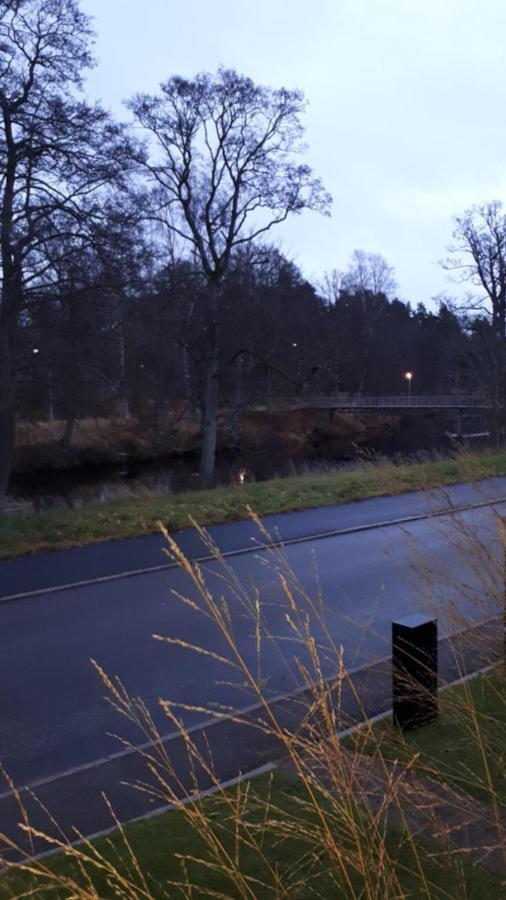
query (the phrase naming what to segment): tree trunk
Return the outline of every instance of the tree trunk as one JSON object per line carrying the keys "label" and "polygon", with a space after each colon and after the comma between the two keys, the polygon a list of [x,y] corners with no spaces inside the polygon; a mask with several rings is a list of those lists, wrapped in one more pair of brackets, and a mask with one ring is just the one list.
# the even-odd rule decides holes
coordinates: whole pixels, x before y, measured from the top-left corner
{"label": "tree trunk", "polygon": [[10,337],[6,329],[5,322],[0,327],[0,511],[3,506],[13,466],[15,446],[15,408],[14,387],[11,364],[11,354]]}
{"label": "tree trunk", "polygon": [[13,465],[15,445],[15,384],[12,368],[13,338],[18,321],[18,317],[22,299],[22,272],[19,254],[15,253],[12,241],[13,236],[14,204],[18,158],[12,119],[12,109],[2,105],[3,127],[2,139],[5,143],[6,152],[5,169],[2,173],[2,189],[0,219],[0,246],[2,277],[0,304],[0,510],[4,503]]}
{"label": "tree trunk", "polygon": [[130,411],[128,395],[126,356],[126,352],[123,322],[120,317],[119,324],[119,331],[120,385],[120,417],[125,420],[130,419]]}
{"label": "tree trunk", "polygon": [[506,297],[502,295],[499,310],[499,334],[501,339],[504,340],[506,336]]}
{"label": "tree trunk", "polygon": [[266,374],[266,389],[265,393],[266,401],[266,410],[269,415],[272,413],[272,371],[270,366],[268,364]]}
{"label": "tree trunk", "polygon": [[243,403],[243,381],[244,355],[242,354],[236,359],[235,370],[233,402],[232,411],[229,424],[231,441],[232,445],[236,447],[239,441],[240,427],[240,419]]}
{"label": "tree trunk", "polygon": [[61,445],[66,453],[70,448],[71,444],[76,420],[76,416],[74,411],[67,416],[63,435],[61,439]]}
{"label": "tree trunk", "polygon": [[182,346],[180,355],[181,375],[183,390],[184,401],[189,410],[193,413],[195,404],[192,388],[192,383],[190,367],[190,360],[188,351],[186,347]]}
{"label": "tree trunk", "polygon": [[202,485],[208,487],[212,486],[214,479],[217,436],[218,409],[219,399],[219,351],[218,324],[216,320],[219,301],[219,283],[211,283],[210,290],[206,333],[207,341],[201,409],[202,413],[201,426],[201,435],[200,477]]}
{"label": "tree trunk", "polygon": [[207,487],[212,486],[214,477],[217,435],[218,405],[218,384],[219,374],[217,336],[217,327],[214,323],[210,328],[210,332],[208,348],[208,354],[204,376],[204,385],[202,401],[202,429],[200,468],[200,476],[202,484]]}
{"label": "tree trunk", "polygon": [[359,380],[358,393],[361,397],[363,395],[369,378],[370,360],[371,348],[373,337],[373,333],[372,328],[366,328],[363,335],[363,348],[361,374]]}
{"label": "tree trunk", "polygon": [[365,347],[362,362],[361,373],[359,382],[358,387],[358,393],[361,397],[364,393],[368,378],[369,372],[370,346],[368,342]]}

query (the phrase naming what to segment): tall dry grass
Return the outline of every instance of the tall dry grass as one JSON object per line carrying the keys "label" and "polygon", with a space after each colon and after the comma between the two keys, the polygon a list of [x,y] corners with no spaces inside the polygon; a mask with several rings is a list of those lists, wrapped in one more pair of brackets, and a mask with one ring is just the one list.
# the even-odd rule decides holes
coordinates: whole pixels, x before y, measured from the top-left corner
{"label": "tall dry grass", "polygon": [[[373,900],[502,896],[501,879],[506,879],[506,791],[504,773],[506,738],[506,674],[479,630],[468,630],[484,604],[497,603],[503,580],[504,526],[497,512],[492,544],[474,529],[466,517],[455,514],[449,540],[463,555],[462,580],[446,586],[448,600],[447,619],[477,642],[480,662],[494,667],[487,681],[487,705],[483,704],[472,680],[444,694],[444,719],[425,734],[395,733],[386,721],[378,723],[366,718],[361,728],[343,740],[342,733],[348,723],[345,697],[352,695],[356,705],[364,705],[317,590],[314,595],[301,584],[281,547],[270,551],[270,560],[284,597],[283,633],[273,635],[265,612],[269,600],[241,581],[228,560],[201,534],[219,566],[224,590],[211,589],[205,569],[186,558],[175,541],[166,533],[168,552],[187,576],[188,590],[174,598],[207,624],[209,645],[196,645],[171,633],[154,637],[168,644],[210,657],[222,668],[224,681],[246,689],[260,710],[254,721],[229,709],[203,708],[159,700],[167,721],[185,740],[189,777],[176,769],[149,708],[94,662],[95,668],[120,719],[136,725],[146,767],[146,780],[131,787],[151,794],[158,804],[171,804],[198,839],[199,852],[178,853],[155,883],[135,850],[127,830],[117,823],[120,840],[112,854],[87,841],[74,843],[76,836],[32,833],[19,797],[22,830],[65,856],[67,869],[49,859],[29,858],[15,866],[8,859],[14,843],[5,839],[3,886],[8,897],[112,898],[211,897],[254,900],[340,897]],[[221,784],[211,745],[203,747],[185,727],[184,715],[194,712],[237,723],[247,735],[257,731],[274,739],[281,762],[266,784],[246,781],[227,791]],[[266,643],[286,660],[300,687],[297,723],[289,728],[273,704],[264,672],[262,648]],[[424,575],[428,608],[448,571],[435,572],[419,547],[413,544],[413,567]],[[235,636],[236,616],[249,618],[256,663],[247,662]],[[469,646],[457,638],[448,644],[457,670],[464,674]],[[438,729],[445,728],[450,742],[443,756],[430,743],[440,741]],[[203,780],[214,787],[213,801],[199,795]],[[464,743],[472,744],[473,753],[464,754]]]}

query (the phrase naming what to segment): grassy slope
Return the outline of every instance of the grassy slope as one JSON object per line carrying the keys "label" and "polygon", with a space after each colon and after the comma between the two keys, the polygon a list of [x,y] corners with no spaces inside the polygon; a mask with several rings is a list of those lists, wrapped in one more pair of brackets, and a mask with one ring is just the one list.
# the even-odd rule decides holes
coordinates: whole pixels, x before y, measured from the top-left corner
{"label": "grassy slope", "polygon": [[[444,777],[472,789],[468,776],[483,769],[477,740],[470,740],[469,724],[475,716],[479,719],[482,738],[492,741],[503,761],[494,771],[499,796],[504,801],[504,744],[505,733],[504,672],[497,670],[492,674],[450,689],[441,696],[441,712],[439,721],[433,725],[410,733],[407,738],[409,758],[415,752],[421,753],[420,764],[444,773]],[[179,896],[177,890],[167,888],[167,882],[182,878],[181,856],[210,859],[204,843],[182,812],[171,812],[125,827],[127,838],[155,896]],[[251,782],[250,798],[243,820],[253,825],[265,820],[264,804],[269,800],[272,819],[300,820],[301,801],[306,799],[303,785],[281,770],[272,779],[266,775]],[[420,845],[425,875],[431,883],[430,898],[456,898],[462,896],[462,884],[455,881],[450,859],[431,845]],[[294,836],[281,840],[267,830],[263,836],[263,846],[270,863],[276,863],[287,878],[301,878],[297,868],[308,847]],[[462,857],[458,863],[468,900],[494,900],[504,897],[504,884]],[[426,896],[419,878],[412,852],[397,832],[392,832],[389,839],[390,851],[396,858],[406,896],[415,897]],[[232,852],[235,840],[229,807],[217,796],[202,801],[206,817],[225,846]],[[192,882],[228,896],[236,896],[233,885],[224,873],[190,863],[189,872]],[[377,752],[380,743],[384,758],[399,758],[405,751],[396,731],[385,721],[375,726],[370,745]],[[132,873],[132,866],[120,837],[116,834],[93,842],[97,851],[123,871]],[[252,849],[242,848],[241,869],[250,876],[269,879],[260,855]],[[336,886],[325,872],[325,864],[312,870],[311,876],[317,897],[336,898]],[[0,898],[15,897],[35,884],[29,878],[10,875],[0,885]],[[48,861],[49,872],[82,880],[73,861],[59,856]],[[105,878],[98,870],[89,870],[100,897],[113,897]],[[46,883],[43,895],[53,900],[71,896],[61,888],[47,891]],[[316,816],[314,821],[304,820],[311,829],[318,828]],[[316,895],[297,892],[293,892],[297,899]],[[42,895],[41,883],[34,895]],[[348,737],[344,742],[349,746],[354,739]],[[273,896],[262,892],[259,897]],[[201,896],[197,889],[193,897]]]}
{"label": "grassy slope", "polygon": [[445,782],[475,796],[482,801],[490,801],[493,794],[502,805],[506,805],[506,683],[504,672],[499,671],[495,674],[474,679],[440,694],[438,721],[423,728],[406,732],[404,736],[394,728],[387,718],[376,725],[364,746],[359,735],[345,740],[350,747],[359,742],[361,752],[370,752],[375,755],[380,747],[385,758],[411,760],[414,754],[419,754],[416,765],[416,770],[443,777]]}
{"label": "grassy slope", "polygon": [[340,470],[328,474],[299,476],[203,491],[195,491],[166,496],[117,501],[102,505],[91,505],[76,509],[51,510],[40,514],[30,512],[0,516],[0,558],[88,544],[101,540],[129,538],[155,532],[161,520],[172,532],[186,527],[192,518],[202,525],[241,520],[248,517],[248,505],[260,515],[297,510],[425,489],[506,474],[506,453],[465,455],[459,458],[396,466],[392,464],[369,464],[350,470]]}
{"label": "grassy slope", "polygon": [[[170,812],[146,821],[127,826],[124,833],[153,895],[160,898],[180,896],[179,891],[168,884],[183,880],[181,857],[212,861],[205,842],[181,812]],[[336,895],[336,882],[325,869],[329,862],[300,864],[308,849],[307,843],[295,837],[281,839],[267,830],[263,834],[263,852],[270,864],[278,867],[286,887],[293,878],[293,896],[300,900],[319,897],[323,900],[335,900],[336,896],[350,896],[346,889]],[[431,900],[438,898],[460,898],[464,881],[467,900],[500,900],[504,895],[500,881],[464,859],[459,865],[459,877],[453,892],[448,882],[452,864],[443,852],[438,853],[432,845],[419,845],[425,877],[429,883]],[[300,803],[307,799],[303,787],[286,775],[276,774],[272,783],[264,776],[253,783],[247,811],[243,811],[243,821],[256,826],[263,821],[265,813],[264,805],[269,798],[272,818],[301,823]],[[398,832],[392,831],[388,840],[390,852],[395,859],[406,897],[425,897],[413,852]],[[216,892],[216,896],[238,897],[233,882],[223,870],[214,870],[190,861],[187,868],[189,878],[196,889],[191,897],[202,897],[199,887]],[[34,896],[43,896],[51,900],[71,898],[72,894],[63,887],[50,888],[50,878],[41,881],[11,873],[5,880],[5,894],[0,880],[0,898],[17,897],[24,891],[35,890]],[[230,810],[219,798],[210,798],[204,802],[204,810],[214,832],[233,857],[235,844],[234,826],[230,820]],[[121,838],[117,835],[99,839],[93,845],[98,854],[131,878],[133,874],[132,862]],[[241,872],[247,876],[272,884],[262,855],[252,848],[241,846]],[[59,856],[48,861],[48,870],[59,877],[72,878],[82,885],[83,878],[74,862]],[[96,867],[86,866],[90,878],[101,898],[113,898],[113,893],[104,874]],[[305,827],[318,829],[318,819],[305,812],[303,816]],[[312,884],[313,891],[307,893],[300,888],[301,877]],[[258,894],[258,899],[276,896],[275,892],[261,888]],[[357,896],[361,893],[356,882]]]}

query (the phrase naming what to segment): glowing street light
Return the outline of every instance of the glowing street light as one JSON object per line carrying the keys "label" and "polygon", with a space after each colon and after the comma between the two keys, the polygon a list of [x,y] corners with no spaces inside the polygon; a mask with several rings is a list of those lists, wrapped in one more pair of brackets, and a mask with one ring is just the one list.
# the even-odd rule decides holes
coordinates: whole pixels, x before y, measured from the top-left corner
{"label": "glowing street light", "polygon": [[404,376],[408,383],[408,405],[411,405],[411,394],[412,386],[413,372],[409,371],[407,372],[406,372]]}

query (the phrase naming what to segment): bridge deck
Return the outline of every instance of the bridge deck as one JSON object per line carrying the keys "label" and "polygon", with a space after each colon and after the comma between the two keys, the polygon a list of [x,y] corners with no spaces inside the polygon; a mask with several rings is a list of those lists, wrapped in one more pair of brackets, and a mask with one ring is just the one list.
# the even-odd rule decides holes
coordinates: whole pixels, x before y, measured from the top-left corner
{"label": "bridge deck", "polygon": [[[371,396],[335,395],[337,396],[311,396],[275,401],[271,407],[275,409],[331,409],[347,411],[360,410],[390,410],[394,409],[405,410],[428,409],[488,409],[491,405],[483,397],[468,395],[428,396],[430,395]],[[265,408],[267,404],[258,404],[256,408]]]}

